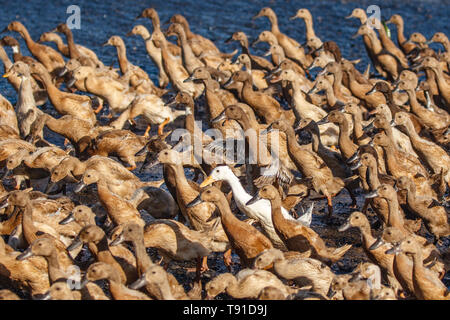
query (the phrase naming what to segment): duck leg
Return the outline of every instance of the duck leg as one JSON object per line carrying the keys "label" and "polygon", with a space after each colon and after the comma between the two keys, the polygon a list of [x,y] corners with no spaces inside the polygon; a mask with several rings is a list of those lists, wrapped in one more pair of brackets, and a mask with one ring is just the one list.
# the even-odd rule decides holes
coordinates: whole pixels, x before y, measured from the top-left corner
{"label": "duck leg", "polygon": [[103,103],[101,102],[99,102],[99,106],[94,110],[94,113],[97,114],[103,109]]}
{"label": "duck leg", "polygon": [[230,272],[232,271],[231,269],[232,261],[231,252],[231,248],[227,250],[226,250],[223,255],[223,259],[224,263]]}
{"label": "duck leg", "polygon": [[327,197],[328,213],[328,217],[331,218],[333,211],[332,196],[328,195],[325,197]]}
{"label": "duck leg", "polygon": [[149,123],[145,131],[143,136],[146,137],[148,137],[149,133],[151,129],[151,125]]}
{"label": "duck leg", "polygon": [[168,117],[163,121],[164,122],[160,124],[158,128],[158,135],[161,136],[163,135],[164,126],[168,124],[170,120],[170,118]]}
{"label": "duck leg", "polygon": [[357,200],[353,192],[350,188],[346,187],[347,190],[352,200],[352,203],[350,204],[350,208],[354,208],[353,209],[357,208]]}

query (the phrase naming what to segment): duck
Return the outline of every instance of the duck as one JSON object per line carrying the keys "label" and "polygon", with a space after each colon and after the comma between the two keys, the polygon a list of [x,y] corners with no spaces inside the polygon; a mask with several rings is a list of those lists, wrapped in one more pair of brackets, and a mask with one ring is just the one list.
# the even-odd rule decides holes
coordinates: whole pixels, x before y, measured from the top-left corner
{"label": "duck", "polygon": [[259,270],[243,269],[235,276],[230,273],[222,273],[207,283],[205,287],[205,290],[207,294],[207,299],[212,299],[221,293],[225,292],[234,298],[241,299],[245,298],[256,299],[264,288],[268,286],[273,286],[281,290],[285,297],[292,293],[292,290],[286,286],[272,273],[264,270]]}
{"label": "duck", "polygon": [[339,229],[340,232],[346,231],[350,228],[354,227],[358,228],[361,234],[362,238],[364,252],[371,261],[380,267],[385,274],[390,285],[396,291],[401,290],[401,286],[395,277],[393,269],[393,256],[385,253],[389,249],[393,247],[388,244],[381,246],[376,249],[370,250],[371,246],[377,241],[377,238],[373,236],[369,221],[363,213],[358,211],[354,211],[347,220]]}
{"label": "duck", "polygon": [[180,45],[182,50],[182,61],[184,66],[189,74],[192,74],[196,68],[204,66],[204,64],[201,60],[197,58],[193,52],[191,47],[188,42],[187,37],[185,33],[182,25],[177,23],[172,23],[169,27],[165,33],[168,35],[176,35],[179,40]]}
{"label": "duck", "polygon": [[442,237],[447,237],[450,233],[450,226],[448,222],[447,213],[444,207],[436,204],[436,200],[428,197],[421,196],[416,194],[416,186],[410,178],[406,176],[403,176],[396,180],[396,185],[399,190],[407,190],[406,198],[408,207],[412,209],[415,214],[422,218],[427,229],[435,236],[436,240]]}
{"label": "duck", "polygon": [[[54,32],[45,32],[40,35],[39,42],[54,42],[58,49],[66,58],[70,58],[69,46],[63,42],[62,38],[58,34]],[[96,55],[94,51],[84,46],[77,44],[75,44],[76,49],[83,55],[88,57],[97,62],[97,66],[101,66],[103,65]]]}
{"label": "duck", "polygon": [[265,7],[260,10],[258,14],[253,17],[253,19],[264,16],[268,18],[271,23],[271,32],[276,38],[278,46],[279,45],[283,48],[285,55],[289,58],[295,61],[299,61],[301,65],[306,66],[310,65],[311,62],[305,54],[304,49],[297,41],[289,37],[285,34],[280,31],[279,29],[277,17],[275,13],[270,7]]}
{"label": "duck", "polygon": [[224,195],[216,186],[209,186],[201,190],[203,191],[192,201],[186,206],[191,208],[199,205],[205,202],[210,202],[216,206],[220,214],[220,220],[231,246],[239,257],[242,265],[247,266],[251,266],[255,257],[261,252],[267,249],[274,248],[270,240],[254,227],[245,222],[241,221],[234,216]]}
{"label": "duck", "polygon": [[[446,152],[440,147],[434,143],[430,141],[424,139],[419,136],[414,129],[414,127],[407,113],[403,112],[399,112],[394,116],[394,121],[395,125],[406,127],[406,131],[410,139],[413,146],[420,156],[422,160],[426,162],[432,169],[435,174],[439,173],[443,170],[448,170],[448,165],[450,162],[450,158]],[[445,178],[444,178],[448,186],[450,182],[450,173],[447,171]]]}
{"label": "duck", "polygon": [[109,288],[113,299],[118,300],[152,300],[147,295],[139,291],[128,288],[121,283],[119,273],[114,267],[109,264],[102,262],[97,262],[90,265],[86,272],[85,277],[84,283],[91,281],[95,281],[103,279],[107,280],[109,284]]}
{"label": "duck", "polygon": [[40,297],[40,300],[81,300],[81,292],[77,291],[72,291],[66,283],[60,282],[55,282],[44,295]]}
{"label": "duck", "polygon": [[299,145],[295,137],[295,132],[293,128],[288,125],[285,121],[274,121],[265,130],[268,132],[278,129],[286,134],[289,154],[297,167],[307,179],[310,179],[314,191],[322,193],[327,198],[328,210],[329,215],[333,213],[332,197],[339,193],[344,186],[344,182],[341,178],[334,177],[330,169],[318,155],[310,149]]}
{"label": "duck", "polygon": [[145,137],[150,130],[152,125],[158,125],[158,133],[160,136],[163,135],[163,131],[165,126],[181,116],[186,115],[186,110],[178,110],[171,108],[164,104],[162,99],[155,95],[146,95],[137,97],[131,104],[129,108],[129,114],[128,119],[133,122],[136,117],[142,115],[148,124],[147,128],[144,134]]}
{"label": "duck", "polygon": [[88,244],[92,254],[95,255],[97,261],[106,263],[114,267],[120,276],[120,280],[122,284],[131,283],[137,279],[137,275],[136,268],[125,259],[120,256],[113,255],[111,250],[109,249],[108,240],[104,231],[99,227],[94,224],[90,224],[83,227],[70,245],[68,250],[70,251],[84,244]]}
{"label": "duck", "polygon": [[155,46],[161,49],[161,53],[164,69],[170,80],[173,86],[179,91],[184,91],[188,92],[195,98],[199,97],[203,91],[204,87],[202,84],[197,84],[183,81],[189,77],[189,74],[182,64],[173,57],[168,50],[168,42],[162,32],[155,29],[151,36],[152,41],[154,42]]}
{"label": "duck", "polygon": [[188,293],[185,292],[183,287],[175,280],[173,282],[169,282],[168,274],[162,267],[157,265],[153,265],[134,283],[129,287],[132,289],[138,289],[145,285],[151,285],[157,288],[160,294],[160,300],[200,300],[201,291],[201,287],[197,282],[194,286]]}
{"label": "duck", "polygon": [[[172,149],[161,150],[158,156],[159,161],[168,167],[168,171],[166,171],[165,175],[169,175],[175,178],[176,199],[182,213],[193,229],[200,231],[207,231],[212,229],[216,223],[213,215],[216,209],[215,205],[212,203],[207,201],[194,206],[188,207],[188,204],[198,197],[200,189],[196,183],[192,183],[186,178],[181,160],[183,155]],[[214,239],[217,244],[221,243],[224,247],[224,251],[229,249],[225,249],[228,244],[228,239],[221,224],[219,224],[216,228]]]}
{"label": "duck", "polygon": [[98,58],[96,54],[91,50],[85,47],[75,44],[74,41],[73,34],[70,28],[64,23],[60,23],[52,32],[58,32],[62,33],[66,36],[67,42],[67,47],[68,55],[71,59],[75,59],[81,63],[79,64],[93,67],[104,68],[103,64]]}
{"label": "duck", "polygon": [[226,40],[225,39],[225,43],[229,43],[232,41],[238,41],[241,47],[242,54],[247,54],[251,61],[251,66],[252,70],[262,70],[269,71],[275,68],[274,67],[271,62],[270,62],[264,58],[251,54],[249,50],[249,43],[247,35],[241,31],[233,33],[231,37]]}
{"label": "duck", "polygon": [[43,294],[48,290],[50,285],[47,271],[47,267],[38,257],[33,257],[25,261],[19,261],[15,258],[21,254],[19,252],[15,251],[6,244],[5,243],[2,237],[0,237],[0,262],[3,267],[1,272],[2,278],[6,276],[10,279],[10,284],[12,283],[14,287],[28,289],[31,295],[36,296]]}
{"label": "duck", "polygon": [[275,229],[280,237],[286,245],[289,250],[304,252],[310,251],[312,257],[327,262],[331,261],[334,262],[339,260],[353,245],[345,245],[339,248],[330,248],[326,246],[324,242],[316,232],[312,229],[294,221],[289,221],[280,215],[280,209],[281,199],[279,194],[273,186],[269,185],[263,186],[247,204],[250,204],[260,198],[268,199],[271,203],[272,219]]}
{"label": "duck", "polygon": [[24,40],[30,52],[43,64],[50,74],[56,76],[61,70],[65,66],[64,60],[58,52],[52,48],[36,42],[31,38],[27,29],[21,22],[17,21],[12,21],[6,28],[6,30],[18,32]]}
{"label": "duck", "polygon": [[397,29],[397,39],[399,47],[401,48],[406,55],[410,54],[416,47],[417,46],[413,43],[409,42],[408,41],[404,34],[404,21],[400,14],[395,14],[390,17],[390,19],[386,21],[386,25],[391,23],[396,25]]}
{"label": "duck", "polygon": [[163,67],[161,53],[161,49],[156,47],[151,39],[151,34],[145,26],[141,25],[136,25],[130,32],[126,34],[126,36],[137,35],[141,36],[145,42],[147,52],[152,60],[158,68],[159,73],[158,74],[158,80],[159,88],[165,88],[169,83],[169,79]]}
{"label": "duck", "polygon": [[[6,78],[13,74],[20,78],[21,82],[19,92],[19,97],[18,101],[16,105],[17,113],[17,121],[19,125],[19,130],[22,137],[27,137],[30,133],[31,126],[38,116],[42,115],[42,111],[36,107],[36,103],[34,97],[31,85],[31,78],[30,69],[26,63],[19,61],[14,63],[8,72],[2,76]],[[12,124],[14,125],[14,121]]]}
{"label": "duck", "polygon": [[[163,258],[162,263],[168,266],[171,260],[184,261],[196,260],[197,264],[196,273],[198,278],[202,272],[207,271],[206,257],[213,251],[218,250],[214,246],[212,239],[207,234],[193,230],[174,220],[166,219],[157,219],[147,224],[144,228],[134,223],[129,223],[123,226],[122,233],[113,241],[114,245],[119,244],[125,241],[131,241],[137,250],[142,250],[139,246],[156,248]],[[219,252],[223,248],[218,248]]]}
{"label": "duck", "polygon": [[[293,88],[292,105],[297,119],[309,118],[317,122],[327,116],[327,112],[315,105],[307,101],[302,92],[302,85],[293,70],[283,70],[278,77],[271,81],[282,80],[289,81]],[[336,137],[338,134],[338,129],[336,125],[332,124],[328,124],[320,127],[320,132],[324,145],[329,146],[338,144]],[[312,88],[303,88],[309,90]]]}
{"label": "duck", "polygon": [[133,204],[111,191],[108,181],[103,177],[95,169],[87,169],[84,173],[80,183],[74,191],[79,193],[85,186],[96,182],[100,202],[104,205],[109,217],[114,225],[120,225],[128,221],[133,221],[141,225],[145,224],[138,211]]}
{"label": "duck", "polygon": [[[11,68],[13,64],[7,55],[2,46],[10,46],[13,50],[14,63],[20,60],[28,64],[35,61],[32,57],[25,57],[21,55],[19,42],[14,38],[6,36],[0,40],[0,58],[3,62],[4,68],[5,73]],[[44,104],[48,101],[48,96],[46,91],[34,78],[30,78],[34,98],[37,106],[40,106]],[[18,93],[19,91],[21,81],[19,77],[13,74],[8,77],[8,81],[14,88]]]}
{"label": "duck", "polygon": [[311,258],[302,258],[296,257],[290,258],[286,258],[282,251],[275,248],[263,252],[255,259],[254,268],[259,269],[265,269],[271,266],[277,275],[283,279],[295,281],[297,285],[301,287],[306,286],[311,286],[310,291],[326,296],[333,278],[334,274],[329,267],[322,262]]}
{"label": "duck", "polygon": [[[262,199],[250,205],[245,204],[253,197],[249,194],[248,194],[230,167],[226,166],[217,166],[202,183],[199,187],[203,188],[217,181],[226,181],[230,186],[232,190],[234,199],[239,210],[249,218],[259,221],[264,232],[276,247],[286,248],[283,243],[276,233],[272,223],[270,207],[268,206],[269,201]],[[309,211],[300,217],[297,221],[307,226],[309,226],[311,222],[311,215],[313,210]],[[295,220],[283,206],[281,209],[284,217],[289,220]]]}
{"label": "duck", "polygon": [[408,237],[387,252],[396,254],[402,252],[412,257],[413,263],[412,273],[414,289],[414,293],[418,299],[427,300],[450,300],[450,295],[448,290],[446,287],[436,275],[428,269],[424,267],[423,260],[423,251],[414,237]]}
{"label": "duck", "polygon": [[91,98],[87,96],[79,95],[61,91],[52,83],[50,75],[43,65],[36,63],[32,63],[30,66],[31,74],[45,86],[50,100],[56,111],[62,115],[68,114],[89,121],[93,124],[97,123],[96,115],[92,107],[93,103]]}
{"label": "duck", "polygon": [[21,300],[16,294],[11,291],[7,289],[2,289],[4,290],[0,290],[0,300]]}

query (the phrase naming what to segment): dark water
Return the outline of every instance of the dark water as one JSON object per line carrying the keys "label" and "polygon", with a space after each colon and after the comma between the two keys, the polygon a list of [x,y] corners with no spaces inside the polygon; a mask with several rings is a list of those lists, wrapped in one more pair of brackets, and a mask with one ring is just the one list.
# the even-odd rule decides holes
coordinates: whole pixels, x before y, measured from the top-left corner
{"label": "dark water", "polygon": [[[131,30],[134,25],[142,24],[152,31],[149,19],[134,20],[144,8],[153,7],[157,10],[164,28],[164,24],[173,14],[181,13],[188,19],[192,31],[209,38],[224,52],[232,52],[238,43],[227,44],[223,43],[234,31],[244,31],[252,42],[262,30],[270,30],[270,24],[267,18],[250,19],[263,7],[270,6],[277,13],[280,30],[301,43],[305,42],[305,25],[301,19],[289,21],[299,8],[308,8],[313,15],[315,32],[323,41],[334,40],[340,46],[343,56],[349,60],[362,58],[362,62],[357,66],[360,70],[364,70],[368,62],[361,38],[353,40],[351,36],[356,32],[359,26],[359,21],[354,19],[349,20],[345,19],[355,7],[366,9],[369,5],[378,5],[381,9],[382,18],[387,19],[393,14],[401,14],[405,21],[405,34],[408,38],[412,32],[419,31],[429,39],[437,31],[450,35],[449,18],[450,0],[408,1],[323,1],[319,0],[285,1],[252,0],[248,1],[229,0],[225,1],[180,1],[172,0],[160,1],[83,1],[67,0],[45,1],[41,0],[27,1],[10,1],[0,0],[0,30],[6,27],[10,21],[17,20],[23,23],[28,29],[32,38],[38,40],[41,34],[54,28],[60,23],[66,21],[70,14],[65,13],[69,5],[78,5],[81,10],[81,30],[73,30],[75,42],[93,49],[101,60],[107,65],[113,64],[118,67],[115,47],[101,47],[111,35],[118,35],[124,38],[127,49],[128,59],[148,72],[153,81],[157,82],[157,70],[146,53],[143,40],[139,37],[126,37],[125,34]],[[360,238],[357,232],[352,231],[348,237],[338,233],[328,234],[321,218],[325,215],[323,203],[315,207],[321,212],[314,216],[313,225],[329,245],[355,243],[354,247],[335,270],[348,272],[360,261],[365,258],[360,246]],[[342,223],[352,210],[348,207],[349,199],[346,194],[338,197],[335,204],[338,218],[336,224]],[[9,99],[12,103],[16,102],[17,94],[5,79],[0,78],[0,93]],[[214,271],[224,272],[224,264],[214,259],[210,266]],[[150,174],[138,175],[145,180],[154,179],[161,174],[159,168]],[[262,55],[268,48],[268,44],[260,44],[251,51]],[[179,280],[186,280],[182,269],[174,266],[172,270]],[[48,140],[61,146],[63,138],[52,134]],[[21,47],[24,54],[29,55],[24,40],[20,39]],[[396,29],[392,26],[392,37],[396,43]],[[54,113],[52,106],[45,106],[46,112]],[[18,33],[6,33],[19,39]],[[439,45],[432,44],[433,48],[439,49]],[[361,198],[358,204],[362,206]],[[7,49],[8,54],[12,53]]]}
{"label": "dark water", "polygon": [[[380,6],[382,18],[388,19],[392,14],[399,13],[405,20],[405,32],[406,36],[415,31],[421,32],[428,38],[438,31],[450,34],[448,21],[450,0],[406,1],[327,1],[313,0],[291,1],[263,1],[259,0],[243,1],[236,0],[220,1],[180,1],[174,0],[158,1],[88,1],[62,0],[46,1],[42,0],[20,1],[10,1],[0,0],[0,31],[12,20],[19,20],[27,27],[33,39],[37,40],[42,33],[52,29],[69,17],[66,10],[69,5],[78,5],[81,10],[81,30],[73,30],[75,41],[94,50],[106,65],[117,61],[115,48],[101,46],[111,35],[118,35],[123,37],[128,50],[128,57],[131,62],[141,67],[150,74],[152,79],[156,82],[156,69],[147,55],[141,38],[124,36],[137,24],[142,24],[152,30],[148,19],[133,20],[145,7],[153,7],[158,11],[162,24],[174,14],[181,13],[188,19],[192,32],[211,38],[222,51],[232,52],[237,44],[225,44],[224,42],[234,31],[244,31],[251,41],[262,31],[271,28],[267,18],[250,19],[264,6],[272,6],[278,17],[281,31],[301,42],[305,41],[305,23],[300,19],[289,21],[289,17],[293,16],[299,8],[308,8],[313,15],[316,34],[324,41],[331,40],[336,41],[347,59],[355,59],[363,57],[363,62],[358,67],[364,70],[367,61],[361,38],[352,41],[351,37],[357,30],[360,21],[354,19],[346,20],[345,16],[349,15],[355,7],[366,8],[373,4]],[[0,84],[0,92],[14,103],[17,96],[5,79]],[[268,44],[260,44],[252,50],[258,55],[268,50]],[[24,52],[28,54],[25,44],[21,41]],[[12,33],[13,37],[18,37],[18,33]]]}

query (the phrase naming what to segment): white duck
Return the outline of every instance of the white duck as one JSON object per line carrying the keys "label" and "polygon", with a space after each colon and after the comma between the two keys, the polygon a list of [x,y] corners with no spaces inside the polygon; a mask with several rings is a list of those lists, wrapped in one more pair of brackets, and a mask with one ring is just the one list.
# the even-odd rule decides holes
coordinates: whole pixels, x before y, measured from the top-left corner
{"label": "white duck", "polygon": [[[236,204],[240,211],[250,218],[259,221],[264,231],[276,247],[285,247],[282,241],[278,236],[274,228],[271,216],[271,208],[270,201],[265,199],[259,200],[252,204],[247,206],[246,203],[253,197],[247,193],[237,177],[228,166],[217,166],[203,182],[200,187],[206,186],[216,181],[225,181],[230,185]],[[302,224],[309,227],[312,219],[312,206],[302,216],[297,219],[293,218],[286,209],[282,207],[282,213],[286,219],[297,221]]]}

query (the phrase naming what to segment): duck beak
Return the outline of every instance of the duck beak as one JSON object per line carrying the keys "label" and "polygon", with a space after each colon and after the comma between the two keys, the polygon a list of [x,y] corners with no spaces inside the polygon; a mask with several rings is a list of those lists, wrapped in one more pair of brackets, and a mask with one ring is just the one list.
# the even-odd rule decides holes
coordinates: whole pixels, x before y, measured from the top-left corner
{"label": "duck beak", "polygon": [[261,13],[260,13],[256,14],[256,15],[252,17],[252,20],[256,19],[260,17],[261,17]]}
{"label": "duck beak", "polygon": [[397,125],[394,120],[391,120],[390,122],[390,126],[393,127],[395,127]]}
{"label": "duck beak", "polygon": [[253,47],[260,42],[259,38],[255,40],[251,43],[251,47]]}
{"label": "duck beak", "polygon": [[46,293],[42,295],[38,298],[35,300],[51,300],[51,296],[50,291],[47,291]]}
{"label": "duck beak", "polygon": [[75,193],[78,193],[82,191],[85,186],[86,188],[86,184],[82,181],[81,182],[77,184],[76,188],[74,190]]}
{"label": "duck beak", "polygon": [[314,62],[314,60],[310,66],[309,66],[307,70],[310,71],[315,68],[317,67]]}
{"label": "duck beak", "polygon": [[358,150],[347,160],[347,164],[349,164],[353,162],[358,159],[359,161],[359,150]]}
{"label": "duck beak", "polygon": [[16,257],[16,260],[21,261],[22,261],[28,258],[33,256],[34,255],[32,251],[31,247],[31,246],[27,248],[29,249],[27,249],[21,254]]}
{"label": "duck beak", "polygon": [[86,276],[85,274],[81,282],[80,287],[80,288],[84,288],[89,282],[89,281],[86,277]]}
{"label": "duck beak", "polygon": [[336,291],[334,291],[331,287],[331,285],[328,291],[327,296],[327,297],[331,299],[336,293]]}
{"label": "duck beak", "polygon": [[378,193],[376,189],[375,191],[365,194],[364,196],[366,199],[369,198],[374,198],[378,196]]}
{"label": "duck beak", "polygon": [[223,42],[228,43],[229,43],[234,40],[232,35],[231,37],[230,37]]}
{"label": "duck beak", "polygon": [[0,210],[5,208],[9,206],[8,199],[7,197],[2,203],[0,206]]}
{"label": "duck beak", "polygon": [[346,19],[350,19],[354,17],[352,13],[351,15],[350,15],[344,18]]}
{"label": "duck beak", "polygon": [[75,221],[74,215],[73,212],[69,212],[71,213],[65,218],[59,222],[59,225],[65,225],[73,221]]}
{"label": "duck beak", "polygon": [[259,192],[257,192],[250,200],[246,202],[246,206],[247,206],[251,205],[260,200],[261,200],[261,198],[259,194]]}
{"label": "duck beak", "polygon": [[69,70],[65,67],[59,72],[58,77],[61,77],[65,75],[68,71]]}
{"label": "duck beak", "polygon": [[269,50],[264,54],[262,55],[265,57],[270,56],[272,54],[270,50]]}
{"label": "duck beak", "polygon": [[8,73],[3,74],[3,78],[7,78],[13,73],[10,72],[6,72]]}
{"label": "duck beak", "polygon": [[376,92],[377,92],[376,86],[374,86],[370,91],[365,94],[367,96],[372,94]]}
{"label": "duck beak", "polygon": [[190,82],[196,80],[192,75],[191,76],[187,78],[184,80],[183,79],[183,83]]}
{"label": "duck beak", "polygon": [[398,244],[397,246],[395,246],[385,251],[385,254],[397,254],[401,252],[402,252]]}
{"label": "duck beak", "polygon": [[373,120],[370,124],[363,128],[363,131],[366,132],[367,132],[373,129],[374,127],[374,122]]}
{"label": "duck beak", "polygon": [[369,250],[374,250],[378,248],[382,245],[384,244],[384,240],[380,237],[369,247]]}
{"label": "duck beak", "polygon": [[261,131],[260,132],[261,135],[264,135],[269,133],[274,130],[273,129],[272,124],[271,123],[267,128]]}
{"label": "duck beak", "polygon": [[289,18],[289,20],[294,20],[298,18],[297,14]]}
{"label": "duck beak", "polygon": [[210,176],[209,176],[200,184],[200,188],[206,187],[207,186],[211,184],[216,181],[215,179]]}
{"label": "duck beak", "polygon": [[70,88],[75,84],[77,80],[73,77],[66,83],[68,84],[66,84],[68,88]]}
{"label": "duck beak", "polygon": [[199,194],[195,199],[186,205],[186,208],[191,208],[203,202],[203,201],[200,196]]}
{"label": "duck beak", "polygon": [[122,233],[114,239],[109,245],[111,246],[115,246],[120,244],[125,241],[124,240],[123,233]]}
{"label": "duck beak", "polygon": [[58,183],[53,183],[49,180],[48,182],[45,190],[44,193],[48,194],[56,185]]}
{"label": "duck beak", "polygon": [[2,180],[9,175],[9,174],[13,171],[6,168],[5,169],[5,170],[1,177],[0,176],[0,180]]}
{"label": "duck beak", "polygon": [[319,125],[322,125],[328,123],[328,115],[326,116],[320,120],[315,124]]}
{"label": "duck beak", "polygon": [[352,39],[355,39],[359,37],[360,35],[358,32],[356,33],[352,36]]}
{"label": "duck beak", "polygon": [[8,31],[9,31],[8,26],[4,28],[0,33],[4,33]]}
{"label": "duck beak", "polygon": [[227,119],[227,117],[225,113],[225,110],[221,112],[218,116],[211,120],[211,124],[215,124]]}
{"label": "duck beak", "polygon": [[361,161],[356,162],[355,164],[350,167],[351,170],[355,170],[359,168],[359,166],[360,168],[362,164]]}
{"label": "duck beak", "polygon": [[310,95],[316,92],[317,90],[317,85],[315,84],[308,92],[307,94]]}
{"label": "duck beak", "polygon": [[66,249],[67,251],[71,251],[74,250],[83,245],[83,243],[79,237],[76,237],[73,241]]}
{"label": "duck beak", "polygon": [[347,221],[346,223],[338,228],[338,231],[341,232],[348,230],[351,226],[351,224]]}
{"label": "duck beak", "polygon": [[129,286],[130,289],[137,290],[143,287],[146,283],[145,272],[140,278],[130,285]]}
{"label": "duck beak", "polygon": [[232,77],[230,77],[227,82],[226,81],[223,85],[224,88],[228,88],[228,87],[235,82],[233,81]]}

